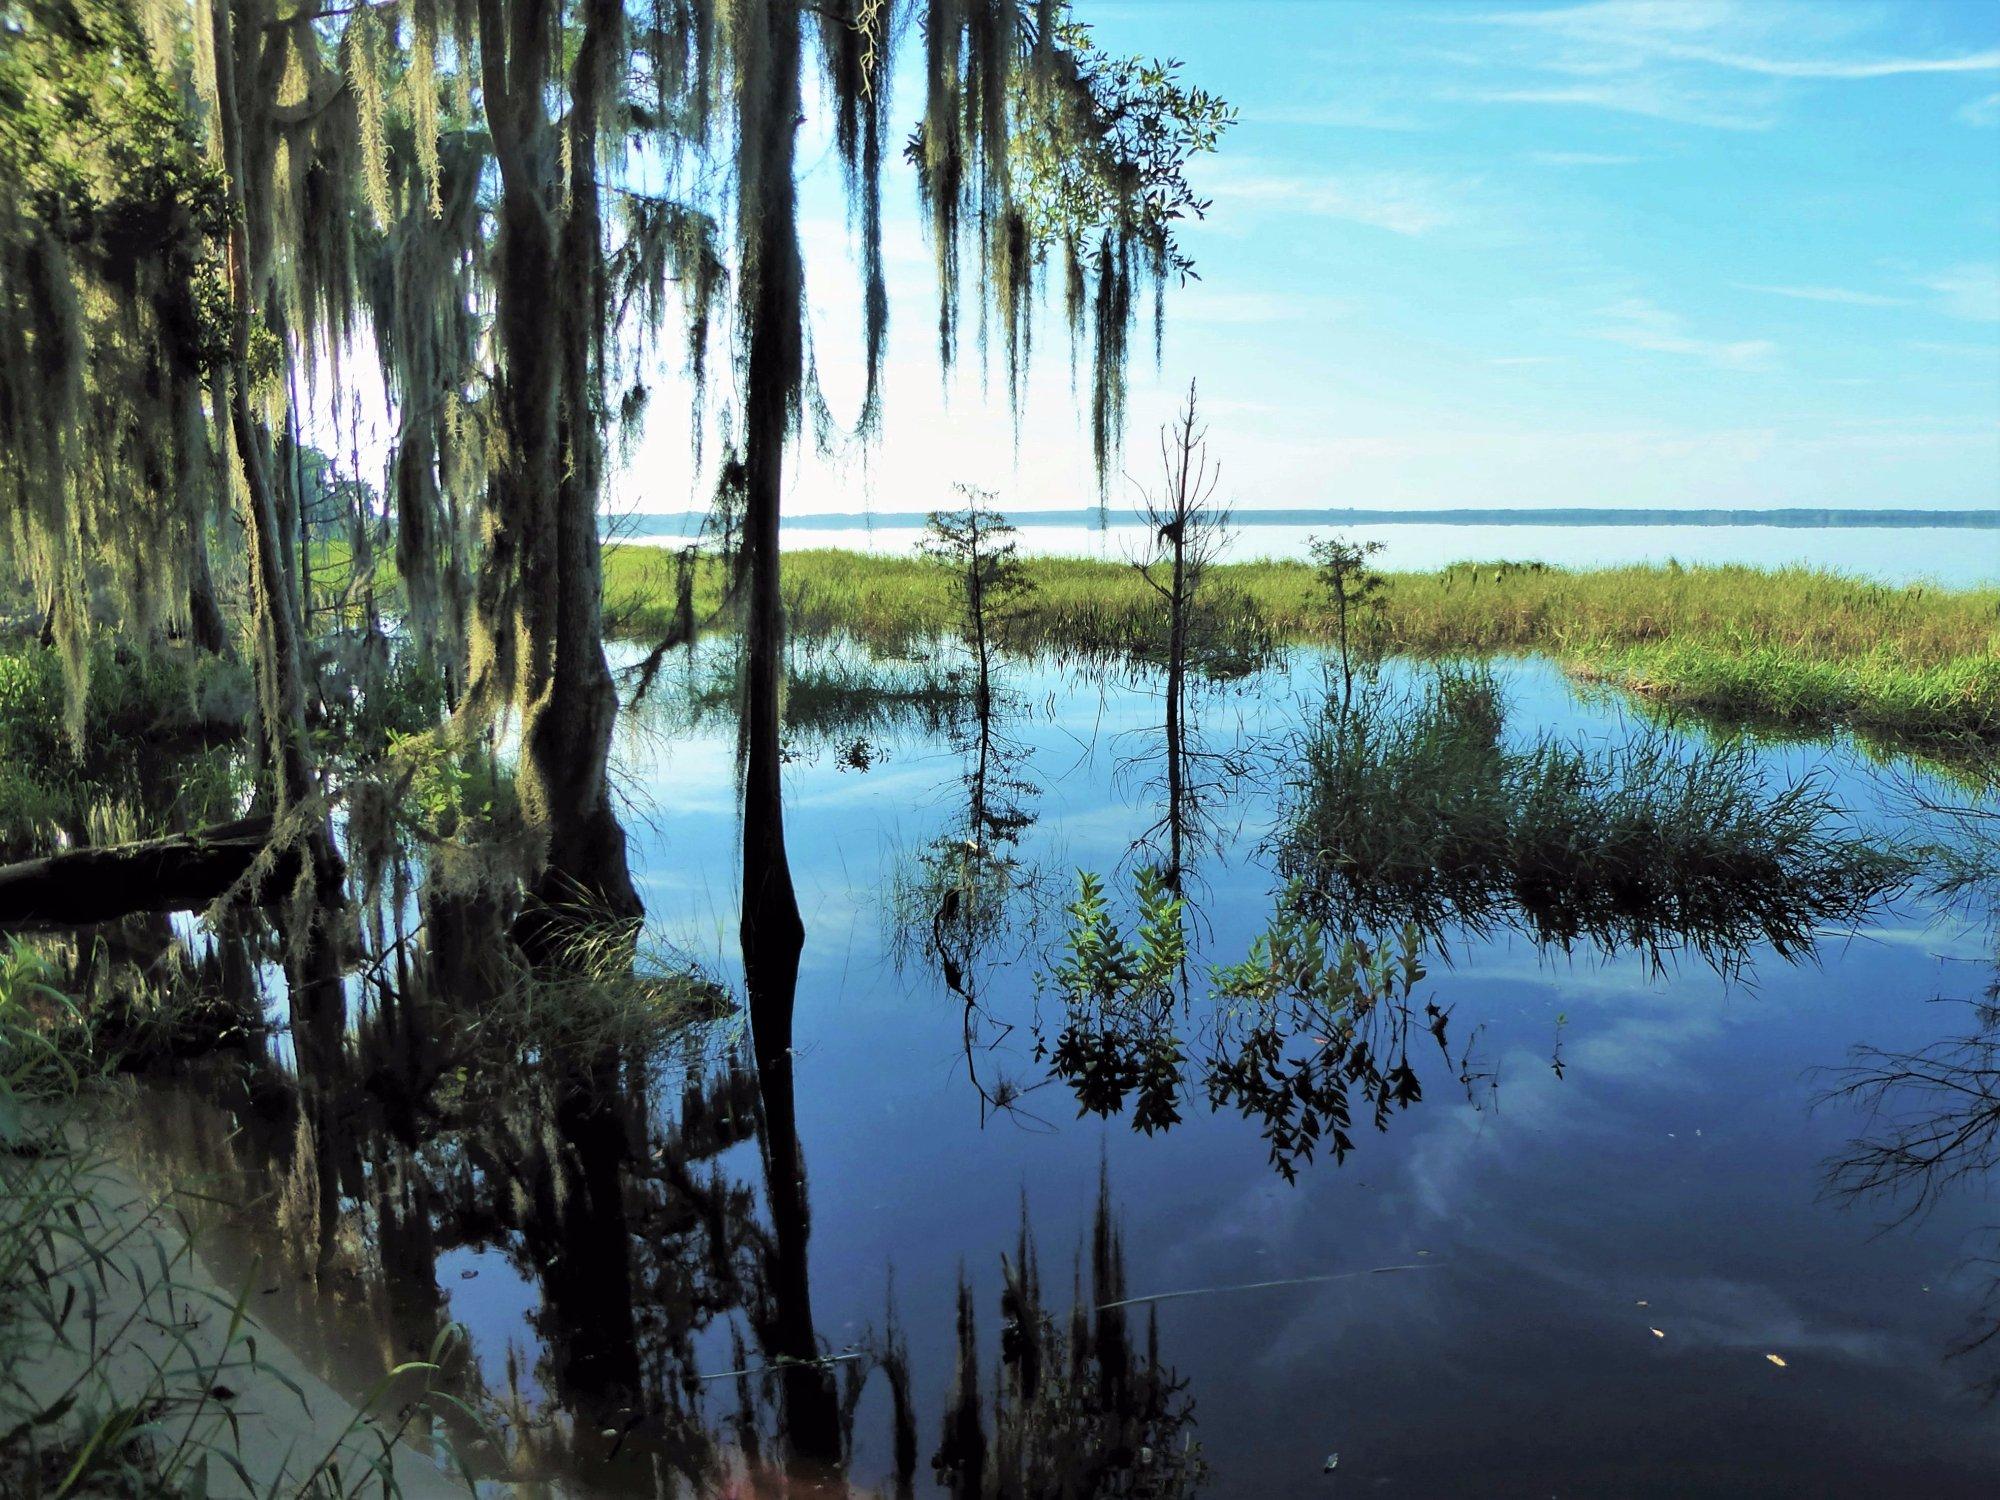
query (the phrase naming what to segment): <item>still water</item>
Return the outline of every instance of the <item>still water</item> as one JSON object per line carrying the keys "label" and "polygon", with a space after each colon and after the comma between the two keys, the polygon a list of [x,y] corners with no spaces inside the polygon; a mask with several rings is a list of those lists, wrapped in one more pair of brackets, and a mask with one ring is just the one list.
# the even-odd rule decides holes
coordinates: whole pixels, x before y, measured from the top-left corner
{"label": "still water", "polygon": [[[1332,534],[1383,544],[1382,567],[1421,572],[1464,561],[1533,561],[1578,568],[1678,562],[1689,565],[1739,564],[1764,568],[1803,565],[1896,584],[1929,581],[1956,587],[2000,583],[2000,528],[1683,525],[1524,525],[1368,524],[1341,527],[1250,524],[1233,528],[1223,554],[1229,560],[1304,558],[1313,537]],[[1143,555],[1145,538],[1138,526],[1041,525],[1022,516],[1017,542],[1024,553],[1123,559]],[[901,526],[820,528],[801,523],[782,532],[787,549],[835,547],[907,557],[922,539],[921,530]],[[663,538],[634,537],[649,544],[674,545]]]}
{"label": "still water", "polygon": [[[452,1319],[468,1327],[479,1398],[506,1417],[556,1493],[769,1493],[741,1477],[804,1425],[824,1421],[841,1482],[890,1495],[912,1462],[917,1494],[963,1470],[964,1340],[989,1443],[1054,1426],[1096,1442],[1102,1495],[1991,1495],[2000,1466],[1999,1349],[1963,1351],[1995,1325],[1989,1186],[1975,1174],[1902,1223],[1897,1200],[1842,1200],[1829,1173],[1873,1127],[1857,1105],[1822,1099],[1857,1046],[1911,1053],[1978,1028],[1973,1003],[1992,996],[1996,951],[1980,916],[1908,892],[1812,933],[1812,953],[1785,961],[1762,940],[1702,956],[1540,946],[1507,921],[1431,934],[1403,1048],[1422,1096],[1381,1116],[1357,1098],[1345,1160],[1323,1148],[1286,1180],[1256,1122],[1184,1086],[1177,1124],[1151,1132],[1086,1113],[1036,1050],[1060,1004],[1051,988],[1081,870],[1095,871],[1129,925],[1133,870],[1158,858],[1160,693],[1152,674],[1009,662],[982,821],[967,818],[976,741],[922,690],[935,662],[896,670],[833,646],[796,655],[786,819],[806,936],[787,1089],[759,1088],[727,1064],[733,1021],[710,1026],[698,1059],[662,1061],[635,1114],[507,1106],[490,1125],[447,1125],[449,1103],[405,1097],[342,1174],[353,1234],[384,1243],[337,1313],[301,1311],[318,1345],[384,1347]],[[619,750],[634,856],[654,933],[736,988],[737,790],[725,642],[668,668]],[[1209,964],[1238,962],[1273,915],[1273,836],[1300,763],[1299,734],[1326,713],[1326,663],[1305,651],[1195,694],[1205,811],[1187,874],[1195,1022]],[[1772,788],[1813,777],[1852,833],[1923,837],[1912,793],[1962,799],[1947,783],[1839,742],[1758,746]],[[1658,733],[1618,698],[1580,694],[1548,663],[1497,665],[1509,746],[1553,736],[1596,754]],[[1142,1299],[1074,1326],[1122,1371],[1023,1393],[1015,1299],[1024,1232],[1036,1248],[1042,1309],[1060,1333],[1076,1305]],[[925,866],[968,840],[1005,872],[977,938],[946,951]],[[148,1150],[183,1173],[226,1154],[187,1119],[206,1106],[164,1088]],[[783,1353],[802,1346],[830,1359],[823,1410]],[[1392,663],[1385,692],[1423,675]]]}

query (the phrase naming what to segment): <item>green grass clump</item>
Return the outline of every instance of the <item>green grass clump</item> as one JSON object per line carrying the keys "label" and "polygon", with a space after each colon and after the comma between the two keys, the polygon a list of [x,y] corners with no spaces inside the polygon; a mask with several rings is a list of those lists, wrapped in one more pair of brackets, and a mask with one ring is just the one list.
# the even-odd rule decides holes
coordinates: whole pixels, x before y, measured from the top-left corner
{"label": "green grass clump", "polygon": [[1393,698],[1329,718],[1302,746],[1303,773],[1279,845],[1279,869],[1304,889],[1310,910],[1381,930],[1413,922],[1432,933],[1520,928],[1540,942],[1642,952],[1655,962],[1685,947],[1726,970],[1759,940],[1786,956],[1809,954],[1820,925],[1854,920],[1911,873],[1908,861],[1844,832],[1823,787],[1810,778],[1778,784],[1741,743],[1688,746],[1661,732],[1595,751],[1548,738],[1518,749],[1502,740],[1504,713],[1492,681],[1483,674],[1447,670],[1409,702]]}
{"label": "green grass clump", "polygon": [[1964,738],[2000,744],[2000,657],[1956,657],[1931,665],[1912,665],[1896,652],[1879,649],[1847,660],[1811,660],[1778,648],[1757,646],[1735,651],[1699,642],[1668,642],[1653,646],[1616,647],[1578,665],[1581,675],[1605,681],[1643,696],[1723,718],[1798,724],[1844,723],[1860,730],[1918,742],[1948,742]]}

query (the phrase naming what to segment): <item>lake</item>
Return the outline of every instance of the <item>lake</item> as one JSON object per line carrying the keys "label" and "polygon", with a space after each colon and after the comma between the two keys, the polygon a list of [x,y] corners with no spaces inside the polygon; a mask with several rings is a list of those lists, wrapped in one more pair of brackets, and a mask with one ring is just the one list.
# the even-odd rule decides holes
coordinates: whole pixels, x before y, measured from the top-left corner
{"label": "lake", "polygon": [[[1304,649],[1196,690],[1188,755],[1200,807],[1185,832],[1187,962],[1172,1123],[1078,1112],[1090,1075],[1056,1076],[1078,870],[1100,874],[1112,918],[1134,942],[1134,875],[1163,851],[1159,679],[1151,671],[1036,660],[1002,666],[1003,710],[983,740],[938,687],[953,658],[884,663],[836,642],[794,643],[785,816],[806,933],[789,1065],[752,1075],[731,1017],[585,1097],[546,1087],[547,1066],[429,1076],[406,943],[352,981],[368,1098],[323,1123],[342,1266],[319,1294],[275,1279],[258,1310],[339,1374],[424,1348],[446,1322],[466,1325],[470,1364],[456,1388],[512,1438],[516,1465],[562,1494],[769,1493],[744,1479],[785,1441],[827,1454],[827,1491],[978,1493],[978,1463],[1024,1453],[1098,1475],[1104,1494],[1990,1495],[2000,1456],[1995,1410],[1990,1199],[1976,1174],[1904,1221],[1905,1198],[1841,1195],[1885,1126],[1855,1099],[1828,1098],[1861,1047],[1907,1056],[1979,1029],[1995,983],[1995,944],[1982,913],[1907,889],[1854,915],[1711,909],[1704,932],[1663,930],[1630,893],[1581,919],[1518,873],[1410,916],[1422,978],[1324,1025],[1344,1047],[1348,1151],[1334,1150],[1335,1109],[1319,1110],[1317,1149],[1276,1162],[1267,1118],[1213,1098],[1195,1060],[1241,1044],[1205,976],[1249,955],[1285,885],[1284,825],[1328,711],[1328,663]],[[733,643],[673,657],[621,738],[617,766],[652,934],[740,993]],[[289,1133],[270,1063],[254,1052],[222,1072],[147,1086],[136,1149],[162,1176],[241,1189],[278,1173]],[[1495,752],[1526,766],[1551,744],[1661,786],[1714,749],[1700,726],[1663,727],[1535,659],[1494,664]],[[1736,767],[1770,798],[1807,779],[1842,839],[1930,838],[1920,800],[1964,801],[1947,776],[1838,741],[1753,744]],[[1406,717],[1434,670],[1392,661],[1373,693]],[[441,948],[451,904],[410,892],[402,922]],[[1403,899],[1359,881],[1385,952]],[[277,1253],[256,1214],[227,1224],[237,1255]],[[1921,1098],[1896,1095],[1891,1117],[1923,1131]],[[1428,862],[1397,888],[1435,894]],[[1350,1025],[1379,1052],[1357,1062]]]}

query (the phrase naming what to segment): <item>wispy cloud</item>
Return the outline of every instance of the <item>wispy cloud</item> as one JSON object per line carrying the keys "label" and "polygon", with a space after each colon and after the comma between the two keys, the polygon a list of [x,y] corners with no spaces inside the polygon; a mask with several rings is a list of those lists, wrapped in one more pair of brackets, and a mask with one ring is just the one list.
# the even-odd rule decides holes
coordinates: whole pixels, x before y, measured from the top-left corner
{"label": "wispy cloud", "polygon": [[1776,353],[1776,344],[1764,339],[1722,340],[1699,337],[1688,332],[1685,319],[1642,298],[1627,298],[1598,310],[1602,323],[1591,331],[1592,336],[1639,350],[1697,358],[1722,369],[1745,370],[1769,368]]}
{"label": "wispy cloud", "polygon": [[1466,215],[1455,185],[1428,173],[1366,171],[1314,174],[1223,170],[1203,184],[1215,202],[1246,206],[1277,205],[1288,215],[1302,215],[1348,221],[1407,236],[1420,236],[1461,221]]}
{"label": "wispy cloud", "polygon": [[1943,58],[1892,58],[1845,61],[1834,59],[1785,59],[1765,58],[1698,47],[1664,47],[1665,55],[1772,77],[1857,80],[1916,74],[2000,71],[2000,49]]}
{"label": "wispy cloud", "polygon": [[2000,125],[2000,92],[1996,92],[1966,104],[1957,111],[1957,118],[1965,124],[1979,128],[1992,128]]}
{"label": "wispy cloud", "polygon": [[1680,0],[1606,0],[1600,3],[1552,9],[1495,13],[1480,18],[1491,24],[1532,28],[1628,54],[1630,58],[1657,58],[1693,62],[1767,77],[1859,80],[1914,74],[2000,72],[2000,48],[1933,57],[1887,56],[1773,56],[1741,49],[1740,41],[1768,32],[1773,8],[1761,5],[1755,15],[1745,6]]}
{"label": "wispy cloud", "polygon": [[1930,340],[1908,340],[1905,346],[1919,352],[1956,359],[1962,358],[1973,359],[1985,362],[2000,362],[2000,345],[1990,344],[1977,344]]}
{"label": "wispy cloud", "polygon": [[1936,295],[1938,309],[1951,316],[1972,321],[1989,322],[2000,321],[2000,264],[1965,264],[1928,276],[1917,278],[1918,282]]}
{"label": "wispy cloud", "polygon": [[1738,289],[1807,301],[1848,305],[1881,307],[1907,305],[1911,299],[1834,287],[1757,285],[1738,283]]}
{"label": "wispy cloud", "polygon": [[1496,356],[1489,359],[1488,363],[1495,366],[1510,367],[1545,365],[1557,362],[1557,357],[1548,355],[1532,355],[1528,356]]}
{"label": "wispy cloud", "polygon": [[1274,292],[1215,290],[1200,282],[1191,284],[1176,302],[1172,316],[1177,323],[1230,326],[1284,323],[1312,325],[1324,324],[1352,313],[1354,304],[1335,298]]}
{"label": "wispy cloud", "polygon": [[1629,165],[1644,160],[1639,156],[1579,151],[1548,150],[1527,152],[1526,159],[1536,164],[1561,167],[1583,167]]}
{"label": "wispy cloud", "polygon": [[[1494,102],[1591,107],[1716,128],[1753,129],[1773,125],[1784,85],[1793,81],[1858,81],[1917,75],[1969,75],[2000,72],[2000,47],[1921,56],[1870,45],[1861,33],[1871,20],[1868,11],[1729,0],[1605,0],[1595,4],[1492,12],[1470,19],[1510,39],[1507,61],[1540,76],[1471,96]],[[1991,100],[1967,107],[1976,116]]]}
{"label": "wispy cloud", "polygon": [[1404,110],[1355,98],[1343,98],[1317,102],[1265,107],[1246,112],[1247,122],[1297,125],[1393,132],[1411,132],[1431,129],[1431,123]]}
{"label": "wispy cloud", "polygon": [[1681,123],[1736,130],[1764,130],[1775,124],[1775,113],[1750,101],[1728,101],[1654,80],[1627,78],[1615,82],[1566,84],[1548,86],[1471,90],[1457,96],[1477,102],[1586,107]]}

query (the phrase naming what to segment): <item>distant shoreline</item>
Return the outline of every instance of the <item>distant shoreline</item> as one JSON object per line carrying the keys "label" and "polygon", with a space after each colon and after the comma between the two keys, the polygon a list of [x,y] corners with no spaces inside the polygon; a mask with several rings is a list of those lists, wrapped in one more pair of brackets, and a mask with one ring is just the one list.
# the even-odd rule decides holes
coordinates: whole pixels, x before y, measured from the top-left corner
{"label": "distant shoreline", "polygon": [[[1742,509],[1478,508],[1399,510],[1353,508],[1238,508],[1231,513],[1235,526],[1277,526],[1447,525],[1484,526],[1639,527],[1675,526],[1810,529],[2000,529],[2000,510],[1912,510],[1805,508]],[[849,530],[922,528],[928,511],[882,511],[783,516],[780,525],[791,530]],[[1112,527],[1133,524],[1126,507],[1112,506],[1107,513],[1094,507],[1004,511],[1013,525],[1098,527],[1107,516]],[[702,512],[681,511],[605,517],[606,529],[637,536],[689,536],[700,528]]]}

